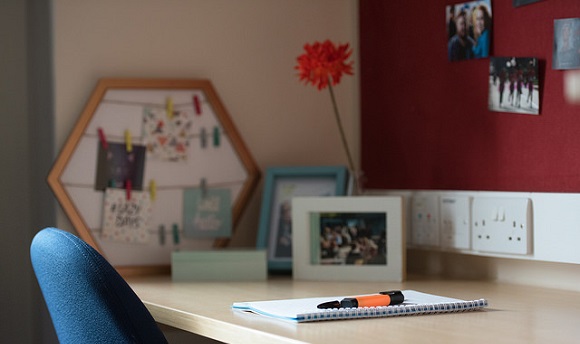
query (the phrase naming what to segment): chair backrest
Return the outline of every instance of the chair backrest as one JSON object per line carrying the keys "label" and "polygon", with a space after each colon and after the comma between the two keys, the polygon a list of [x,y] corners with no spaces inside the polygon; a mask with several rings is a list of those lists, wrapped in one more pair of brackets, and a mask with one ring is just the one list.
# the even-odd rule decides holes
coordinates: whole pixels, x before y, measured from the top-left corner
{"label": "chair backrest", "polygon": [[155,321],[142,302],[116,270],[92,247],[71,233],[54,228],[46,228],[37,233],[31,244],[31,261],[60,342],[64,344],[69,343],[163,343],[167,342]]}

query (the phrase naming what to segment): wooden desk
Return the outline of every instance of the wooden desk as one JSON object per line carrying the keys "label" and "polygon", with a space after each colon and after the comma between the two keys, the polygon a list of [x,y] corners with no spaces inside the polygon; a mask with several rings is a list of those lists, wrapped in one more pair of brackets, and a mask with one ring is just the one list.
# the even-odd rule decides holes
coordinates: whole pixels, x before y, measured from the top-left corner
{"label": "wooden desk", "polygon": [[[578,343],[580,336],[580,293],[557,290],[474,281],[411,280],[403,283],[342,283],[295,281],[289,278],[273,278],[266,282],[237,282],[219,283],[207,282],[185,283],[172,283],[170,277],[128,278],[129,284],[141,298],[158,322],[220,341],[231,343],[382,343],[388,341],[408,343],[420,342],[439,343]],[[233,301],[247,301],[372,293],[385,289],[411,289],[463,299],[487,298],[490,306],[487,310],[467,313],[427,315],[389,318],[331,321],[296,324],[252,314],[242,314],[231,309]]]}

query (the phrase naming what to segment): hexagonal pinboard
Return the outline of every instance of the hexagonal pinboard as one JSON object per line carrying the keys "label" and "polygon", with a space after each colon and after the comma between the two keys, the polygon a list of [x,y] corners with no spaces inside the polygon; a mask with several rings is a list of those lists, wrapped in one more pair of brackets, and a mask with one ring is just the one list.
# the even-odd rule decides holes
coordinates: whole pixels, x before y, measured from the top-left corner
{"label": "hexagonal pinboard", "polygon": [[102,79],[98,83],[49,174],[48,183],[65,212],[80,236],[99,251],[123,274],[168,272],[172,251],[202,249],[225,245],[261,175],[256,164],[210,82],[205,80],[171,79]]}

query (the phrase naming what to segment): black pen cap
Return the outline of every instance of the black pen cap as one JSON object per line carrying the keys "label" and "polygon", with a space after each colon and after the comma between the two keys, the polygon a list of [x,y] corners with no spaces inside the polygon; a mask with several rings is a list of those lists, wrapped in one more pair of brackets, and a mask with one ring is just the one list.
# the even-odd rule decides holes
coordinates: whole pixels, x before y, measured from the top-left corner
{"label": "black pen cap", "polygon": [[390,305],[395,305],[400,304],[404,302],[404,296],[402,292],[398,290],[394,291],[386,291],[380,292],[380,294],[385,295],[389,295],[391,299]]}
{"label": "black pen cap", "polygon": [[317,308],[320,309],[326,309],[339,308],[341,307],[341,303],[338,301],[328,301],[330,302],[325,302],[318,305]]}

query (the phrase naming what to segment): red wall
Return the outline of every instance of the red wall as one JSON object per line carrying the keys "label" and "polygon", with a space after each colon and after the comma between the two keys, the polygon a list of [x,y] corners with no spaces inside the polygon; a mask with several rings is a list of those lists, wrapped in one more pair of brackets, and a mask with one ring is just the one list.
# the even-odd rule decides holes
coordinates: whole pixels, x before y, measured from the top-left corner
{"label": "red wall", "polygon": [[493,23],[492,56],[537,57],[540,61],[540,116],[494,112],[487,110],[489,58],[451,63],[447,61],[446,40],[445,6],[465,1],[433,0],[360,0],[361,134],[361,160],[367,188],[474,190],[561,192],[580,192],[580,105],[567,104],[563,95],[563,71],[552,69],[553,19],[580,17],[580,0],[545,0],[514,9],[511,0],[492,0]]}

